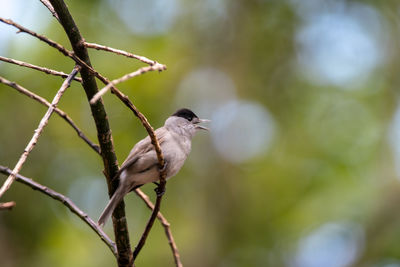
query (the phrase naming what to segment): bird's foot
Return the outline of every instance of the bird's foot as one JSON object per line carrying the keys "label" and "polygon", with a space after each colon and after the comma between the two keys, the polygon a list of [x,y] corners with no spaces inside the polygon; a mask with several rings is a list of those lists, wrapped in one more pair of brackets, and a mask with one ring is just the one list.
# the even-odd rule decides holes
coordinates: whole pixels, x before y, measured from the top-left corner
{"label": "bird's foot", "polygon": [[161,169],[160,167],[158,168],[160,173],[165,171],[167,167],[167,165],[168,165],[166,161],[164,161],[164,165]]}
{"label": "bird's foot", "polygon": [[[160,183],[156,182],[152,182],[157,185],[157,186],[154,190],[156,193],[158,197],[162,196],[165,192],[165,185],[164,187],[161,191],[161,188]],[[161,169],[159,166],[159,170],[160,174],[166,170],[167,166],[168,165],[166,161],[165,160],[164,165]]]}
{"label": "bird's foot", "polygon": [[166,189],[165,187],[161,190],[160,186],[158,185],[159,186],[154,189],[155,193],[156,191],[157,197],[161,197],[165,193]]}

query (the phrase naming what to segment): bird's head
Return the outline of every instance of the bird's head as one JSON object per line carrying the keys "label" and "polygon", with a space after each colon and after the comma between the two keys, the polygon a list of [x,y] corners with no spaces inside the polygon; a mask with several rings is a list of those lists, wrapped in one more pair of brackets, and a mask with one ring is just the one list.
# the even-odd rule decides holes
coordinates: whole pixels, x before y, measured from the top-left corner
{"label": "bird's head", "polygon": [[183,108],[178,110],[173,114],[166,120],[165,125],[168,129],[178,132],[188,133],[192,137],[197,131],[202,130],[209,130],[209,129],[201,125],[200,124],[200,123],[209,122],[209,120],[205,119],[199,119],[197,115],[192,111],[191,110],[186,108]]}

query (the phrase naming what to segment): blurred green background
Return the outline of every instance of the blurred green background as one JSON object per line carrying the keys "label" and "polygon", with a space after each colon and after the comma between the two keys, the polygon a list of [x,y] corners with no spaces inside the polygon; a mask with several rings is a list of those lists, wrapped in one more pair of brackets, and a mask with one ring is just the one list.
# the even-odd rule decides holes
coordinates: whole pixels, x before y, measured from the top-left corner
{"label": "blurred green background", "polygon": [[[400,109],[398,105],[400,44],[400,2],[395,0],[379,1],[309,0],[212,0],[194,1],[172,0],[118,0],[86,1],[68,0],[67,4],[86,40],[140,54],[167,65],[168,70],[161,73],[148,73],[119,85],[155,127],[160,127],[168,116],[181,107],[190,107],[200,117],[212,120],[210,133],[200,133],[194,139],[191,155],[180,173],[169,181],[161,210],[169,221],[185,266],[251,266],[332,267],[351,266],[400,267],[400,261]],[[115,266],[115,261],[109,250],[89,228],[59,203],[16,182],[1,200],[18,202],[13,211],[0,212],[0,263],[1,267],[28,266]],[[101,160],[62,119],[54,115],[20,173],[68,196],[93,218],[97,219],[107,201],[106,187]],[[0,164],[13,168],[45,112],[46,108],[0,83]],[[72,71],[73,62],[45,44],[25,34],[17,34],[13,27],[0,24],[0,55],[67,72]],[[0,16],[11,19],[70,48],[62,28],[38,0],[0,0]],[[113,133],[116,153],[121,164],[135,143],[147,134],[137,118],[110,93],[104,99]],[[0,61],[0,75],[21,85],[50,100],[61,85],[62,79]],[[92,139],[97,141],[95,129],[85,94],[78,83],[73,83],[59,104]],[[147,242],[136,262],[137,266],[175,266],[162,226],[156,222]],[[99,72],[112,80],[145,65],[140,62],[105,52],[90,50],[91,62]],[[132,194],[125,197],[132,247],[136,244],[150,213],[138,196]],[[142,188],[154,200],[153,184]],[[114,236],[109,222],[104,230]]]}

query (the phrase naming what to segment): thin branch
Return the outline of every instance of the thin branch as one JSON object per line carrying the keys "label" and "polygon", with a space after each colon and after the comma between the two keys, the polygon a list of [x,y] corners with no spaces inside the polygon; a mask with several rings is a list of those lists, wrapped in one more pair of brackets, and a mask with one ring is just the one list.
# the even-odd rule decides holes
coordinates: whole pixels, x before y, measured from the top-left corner
{"label": "thin branch", "polygon": [[157,63],[156,61],[149,59],[143,56],[137,55],[118,49],[94,43],[84,42],[84,45],[88,48],[96,49],[97,50],[101,50],[114,53],[116,54],[125,56],[129,58],[133,58],[138,60],[151,66]]}
{"label": "thin branch", "polygon": [[10,202],[0,203],[0,211],[3,210],[11,210],[15,205],[16,207],[16,203],[13,201]]}
{"label": "thin branch", "polygon": [[127,74],[120,78],[114,80],[109,83],[98,92],[90,101],[91,104],[93,104],[99,100],[109,89],[117,84],[125,81],[132,78],[151,71],[161,71],[166,69],[166,66],[158,63],[156,62],[154,65],[143,67],[131,73]]}
{"label": "thin branch", "polygon": [[[58,108],[55,108],[55,112],[61,117],[69,124],[71,125],[81,139],[83,139],[96,153],[100,153],[100,149],[98,145],[94,143],[83,133],[69,116],[62,110]],[[12,82],[0,76],[0,83],[2,83],[11,87],[15,89],[19,92],[27,96],[48,107],[52,106],[51,105],[47,100],[23,87],[14,82]]]}
{"label": "thin branch", "polygon": [[[45,73],[57,76],[61,76],[62,78],[66,78],[69,76],[66,73],[58,71],[43,67],[37,66],[32,64],[17,60],[0,56],[0,60],[6,62],[29,68],[33,69],[38,70]],[[82,81],[82,79],[78,77],[74,77],[74,81],[75,80],[81,83]]]}
{"label": "thin branch", "polygon": [[[109,238],[97,224],[95,221],[94,221],[85,213],[78,207],[74,204],[72,200],[65,196],[51,189],[36,182],[29,178],[23,176],[19,174],[16,175],[16,180],[30,187],[34,190],[37,190],[42,193],[49,196],[54,199],[60,202],[71,210],[75,214],[87,224],[91,228],[92,228],[101,239],[110,249],[113,254],[117,257],[117,251],[115,243]],[[11,174],[12,170],[4,166],[0,166],[0,173],[7,175]]]}
{"label": "thin branch", "polygon": [[63,94],[69,86],[73,77],[78,73],[81,68],[80,66],[75,66],[73,70],[66,80],[63,83],[61,87],[54,98],[48,110],[40,122],[38,128],[36,129],[34,134],[17,163],[12,172],[3,185],[0,189],[0,199],[9,188],[14,181],[18,173],[21,169],[29,154],[32,150],[36,144],[44,128],[47,124],[49,119],[60,99]]}
{"label": "thin branch", "polygon": [[[165,233],[167,237],[169,245],[170,245],[176,266],[179,267],[183,267],[183,266],[180,259],[180,255],[176,244],[174,239],[170,228],[170,224],[167,220],[162,214],[161,212],[157,212],[157,217],[160,222],[164,228]],[[141,198],[142,198],[148,207],[152,210],[154,210],[154,205],[150,200],[148,196],[139,189],[135,189],[135,193]]]}
{"label": "thin branch", "polygon": [[59,20],[58,16],[54,10],[53,6],[52,6],[48,0],[40,0],[51,13],[57,20]]}

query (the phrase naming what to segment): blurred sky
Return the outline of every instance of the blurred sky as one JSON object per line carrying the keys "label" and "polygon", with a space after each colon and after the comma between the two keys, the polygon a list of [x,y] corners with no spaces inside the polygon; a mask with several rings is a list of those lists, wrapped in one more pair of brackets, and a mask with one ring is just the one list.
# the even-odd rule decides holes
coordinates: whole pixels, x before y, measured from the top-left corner
{"label": "blurred sky", "polygon": [[[400,108],[398,104],[399,66],[400,1],[292,0],[206,0],[202,1],[164,0],[98,0],[84,1],[68,0],[69,9],[86,40],[136,53],[166,64],[168,69],[161,73],[148,73],[118,86],[148,118],[154,127],[160,127],[168,116],[181,107],[191,108],[199,117],[211,119],[210,133],[201,133],[194,138],[192,152],[181,172],[170,181],[161,210],[169,221],[185,266],[253,266],[330,267],[358,266],[387,267],[400,266],[398,205],[400,201]],[[13,211],[0,213],[0,257],[4,266],[111,266],[115,263],[110,252],[85,225],[61,205],[22,185],[14,184],[3,200],[16,200],[17,206]],[[107,201],[106,187],[102,172],[102,162],[59,117],[54,115],[21,173],[68,196],[93,218],[97,218]],[[13,167],[45,112],[45,108],[5,86],[0,84],[0,164]],[[74,63],[45,44],[4,24],[0,24],[0,55],[70,73]],[[70,48],[62,28],[41,3],[35,0],[0,0],[0,17],[11,19]],[[110,93],[104,97],[119,163],[127,156],[132,146],[146,134],[138,120]],[[0,62],[0,75],[51,100],[62,83],[62,79]],[[86,98],[80,86],[74,83],[59,104],[93,140],[97,139]],[[156,224],[137,262],[137,266],[174,266],[162,227]],[[90,50],[93,67],[111,80],[144,66],[139,62],[104,52]],[[125,197],[132,244],[136,243],[150,213],[136,196]],[[153,185],[142,187],[154,199]],[[106,231],[112,236],[111,226],[107,224]]]}

